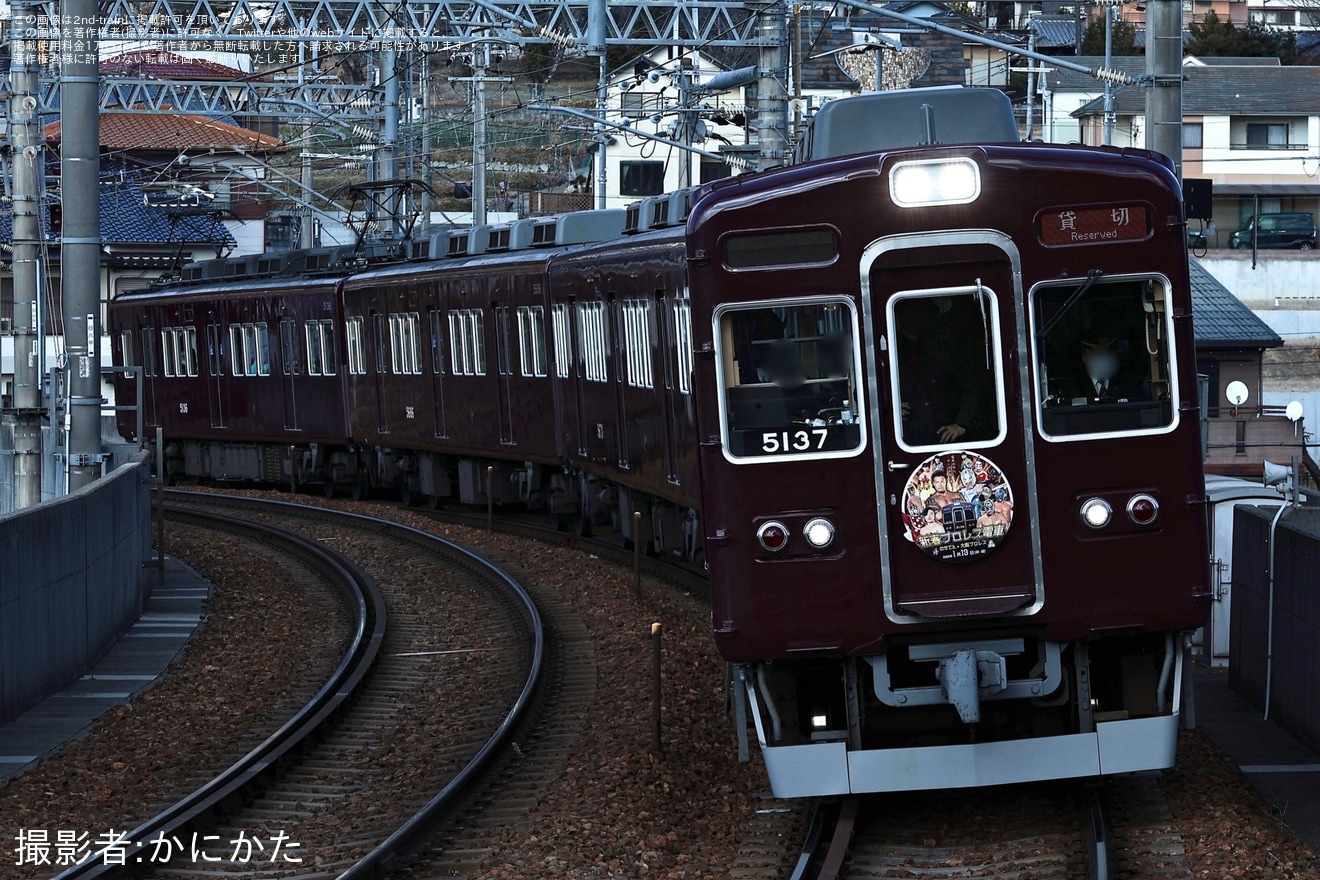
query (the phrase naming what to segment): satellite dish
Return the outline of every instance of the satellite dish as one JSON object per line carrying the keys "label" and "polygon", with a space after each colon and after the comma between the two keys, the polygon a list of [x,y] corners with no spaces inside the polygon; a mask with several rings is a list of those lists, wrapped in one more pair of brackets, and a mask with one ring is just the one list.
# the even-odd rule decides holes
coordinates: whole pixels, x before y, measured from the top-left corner
{"label": "satellite dish", "polygon": [[1242,382],[1236,380],[1228,384],[1225,392],[1228,402],[1234,406],[1239,406],[1247,400],[1249,396],[1249,392],[1247,386]]}
{"label": "satellite dish", "polygon": [[1289,420],[1295,422],[1302,418],[1303,412],[1303,406],[1301,402],[1294,400],[1287,404],[1285,410],[1285,414]]}

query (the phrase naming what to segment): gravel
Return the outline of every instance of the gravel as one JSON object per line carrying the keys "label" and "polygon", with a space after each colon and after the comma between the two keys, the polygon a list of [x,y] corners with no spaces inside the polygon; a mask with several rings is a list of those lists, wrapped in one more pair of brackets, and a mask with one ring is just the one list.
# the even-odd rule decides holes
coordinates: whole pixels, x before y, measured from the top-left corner
{"label": "gravel", "polygon": [[[600,877],[727,878],[767,788],[760,762],[740,766],[722,690],[724,667],[709,636],[709,606],[669,585],[646,577],[636,593],[631,570],[564,548],[453,526],[395,508],[384,515],[439,532],[494,558],[514,573],[556,591],[576,607],[593,636],[599,675],[597,698],[581,719],[587,732],[562,776],[540,791],[536,807],[497,839],[480,878]],[[339,613],[329,598],[315,615],[289,609],[286,600],[312,601],[254,556],[235,554],[175,528],[170,548],[217,586],[206,625],[165,680],[97,723],[85,738],[0,788],[0,824],[11,841],[18,827],[88,830],[129,827],[196,783],[204,772],[223,767],[291,711],[289,679],[301,680],[309,664],[324,663],[338,643],[323,627],[304,628]],[[1181,738],[1178,768],[1160,775],[1195,878],[1320,878],[1320,858],[1291,834],[1246,785],[1240,772],[1194,731]],[[651,625],[663,624],[663,753],[651,751]],[[4,858],[0,877],[50,876],[52,871],[16,867]],[[333,506],[380,514],[381,507],[340,503]]]}

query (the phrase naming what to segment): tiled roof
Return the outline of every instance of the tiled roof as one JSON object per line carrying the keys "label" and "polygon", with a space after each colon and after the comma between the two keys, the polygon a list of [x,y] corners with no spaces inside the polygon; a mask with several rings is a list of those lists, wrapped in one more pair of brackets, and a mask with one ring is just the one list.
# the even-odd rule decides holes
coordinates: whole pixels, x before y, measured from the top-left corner
{"label": "tiled roof", "polygon": [[[1183,116],[1315,115],[1320,112],[1316,97],[1320,92],[1320,67],[1300,66],[1215,66],[1205,67],[1184,67],[1183,99]],[[1124,88],[1115,93],[1116,112],[1121,115],[1145,115],[1145,91],[1138,88]],[[1102,112],[1102,99],[1094,99],[1072,113],[1078,118]]]}
{"label": "tiled roof", "polygon": [[208,80],[231,81],[245,78],[249,75],[243,71],[210,61],[192,58],[161,50],[137,50],[100,61],[98,68],[101,77],[138,77],[169,80]]}
{"label": "tiled roof", "polygon": [[1076,45],[1077,37],[1077,19],[1071,15],[1040,15],[1031,19],[1029,28],[1036,32],[1035,46],[1038,50],[1050,48],[1072,47]]}
{"label": "tiled roof", "polygon": [[1215,349],[1259,349],[1283,346],[1283,339],[1217,280],[1206,271],[1195,258],[1189,261],[1193,310],[1193,323],[1195,343],[1198,350]]}
{"label": "tiled roof", "polygon": [[[223,223],[217,217],[190,215],[171,217],[168,210],[145,205],[141,189],[130,183],[102,184],[99,192],[100,214],[100,236],[105,245],[128,244],[157,245],[164,247],[189,243],[201,243],[233,247],[235,240]],[[0,213],[0,240],[9,241],[12,237],[12,215],[7,204],[6,209]],[[49,236],[49,217],[43,209],[42,216],[43,233]]]}
{"label": "tiled roof", "polygon": [[[241,147],[244,151],[265,152],[282,151],[286,148],[279,139],[197,115],[178,113],[161,114],[103,111],[100,116],[100,141],[103,148],[111,150],[166,151],[177,152],[214,149],[232,152]],[[60,121],[45,125],[45,134],[47,142],[58,142],[60,138]]]}

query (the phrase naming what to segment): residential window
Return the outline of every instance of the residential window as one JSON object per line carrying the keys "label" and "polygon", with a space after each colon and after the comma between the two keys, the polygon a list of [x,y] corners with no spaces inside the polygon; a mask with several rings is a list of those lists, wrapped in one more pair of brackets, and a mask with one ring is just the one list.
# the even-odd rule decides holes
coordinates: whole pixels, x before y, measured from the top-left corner
{"label": "residential window", "polygon": [[522,376],[528,377],[542,377],[547,375],[547,362],[545,344],[545,332],[543,310],[543,306],[520,306],[517,311],[518,317],[519,345]]}
{"label": "residential window", "polygon": [[637,196],[658,195],[664,191],[664,161],[621,161],[620,166],[620,191],[621,195]]}
{"label": "residential window", "polygon": [[1203,123],[1190,123],[1184,122],[1182,126],[1182,136],[1183,142],[1182,146],[1186,149],[1203,149]]}
{"label": "residential window", "polygon": [[608,380],[607,360],[608,356],[607,349],[605,315],[605,305],[602,301],[578,303],[579,333],[579,347],[583,361],[583,375],[589,381],[604,382]]}
{"label": "residential window", "polygon": [[1286,149],[1289,144],[1288,133],[1289,126],[1285,123],[1248,123],[1247,128],[1247,147],[1254,149]]}

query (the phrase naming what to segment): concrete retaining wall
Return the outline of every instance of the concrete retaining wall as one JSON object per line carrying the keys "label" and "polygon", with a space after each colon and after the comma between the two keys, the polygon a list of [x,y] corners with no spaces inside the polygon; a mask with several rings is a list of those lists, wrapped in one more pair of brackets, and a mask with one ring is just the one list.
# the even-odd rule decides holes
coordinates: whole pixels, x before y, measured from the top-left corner
{"label": "concrete retaining wall", "polygon": [[[1320,585],[1316,574],[1320,569],[1320,510],[1308,506],[1291,511],[1280,521],[1276,534],[1273,610],[1273,656],[1270,677],[1270,717],[1312,748],[1320,748],[1320,659]],[[1260,507],[1243,504],[1235,509],[1233,541],[1233,589],[1230,635],[1230,685],[1258,707],[1264,709],[1270,624],[1269,589],[1269,526],[1278,506]]]}
{"label": "concrete retaining wall", "polygon": [[145,454],[78,492],[16,513],[0,515],[0,725],[83,675],[138,618],[149,591],[149,579],[142,563],[151,555],[149,463]]}

